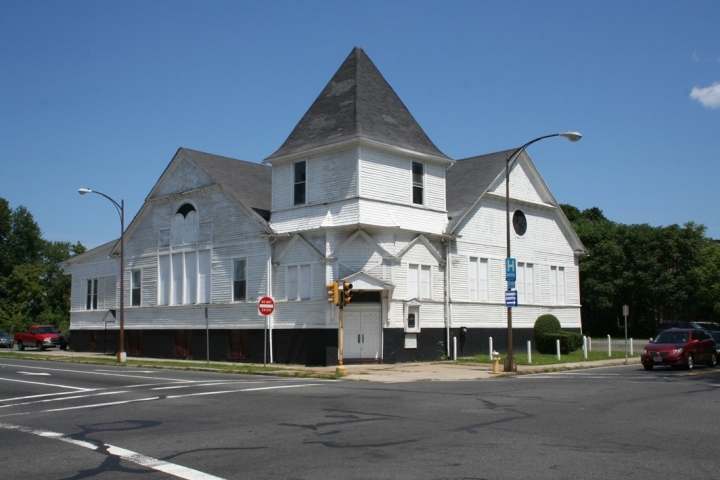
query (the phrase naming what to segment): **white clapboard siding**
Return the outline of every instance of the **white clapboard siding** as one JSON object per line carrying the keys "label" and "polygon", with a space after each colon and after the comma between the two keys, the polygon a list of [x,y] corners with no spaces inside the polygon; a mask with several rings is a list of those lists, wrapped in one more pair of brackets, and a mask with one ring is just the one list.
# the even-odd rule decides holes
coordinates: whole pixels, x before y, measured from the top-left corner
{"label": "white clapboard siding", "polygon": [[[538,189],[529,177],[525,166],[522,162],[518,162],[512,169],[510,175],[510,194],[511,198],[523,200],[530,202],[541,203],[545,202],[538,193]],[[505,179],[503,174],[502,181],[492,188],[489,192],[505,196],[506,189],[505,184]]]}
{"label": "white clapboard siding", "polygon": [[293,205],[293,163],[281,165],[273,165],[272,170],[272,210],[287,209]]}
{"label": "white clapboard siding", "polygon": [[214,185],[216,182],[200,168],[190,158],[186,157],[175,163],[174,169],[164,178],[163,183],[154,198],[156,198],[173,195]]}
{"label": "white clapboard siding", "polygon": [[357,197],[357,148],[350,148],[307,159],[307,183],[306,198],[308,204],[325,203]]}
{"label": "white clapboard siding", "polygon": [[445,194],[446,196],[445,177],[445,167],[446,166],[427,162],[425,163],[426,171],[425,196],[427,209],[446,211],[446,207]]}
{"label": "white clapboard siding", "polygon": [[360,197],[367,199],[373,199],[397,204],[410,205],[412,201],[412,159],[391,154],[387,152],[367,147],[362,147],[360,153]]}

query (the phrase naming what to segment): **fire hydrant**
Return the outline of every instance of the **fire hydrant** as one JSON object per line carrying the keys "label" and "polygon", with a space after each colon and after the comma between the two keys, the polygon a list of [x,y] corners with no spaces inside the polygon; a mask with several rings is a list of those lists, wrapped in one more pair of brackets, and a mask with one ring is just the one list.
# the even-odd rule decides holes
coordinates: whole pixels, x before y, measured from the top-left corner
{"label": "fire hydrant", "polygon": [[499,374],[500,372],[500,354],[497,352],[493,352],[492,357],[493,366],[492,367],[492,373],[495,374]]}

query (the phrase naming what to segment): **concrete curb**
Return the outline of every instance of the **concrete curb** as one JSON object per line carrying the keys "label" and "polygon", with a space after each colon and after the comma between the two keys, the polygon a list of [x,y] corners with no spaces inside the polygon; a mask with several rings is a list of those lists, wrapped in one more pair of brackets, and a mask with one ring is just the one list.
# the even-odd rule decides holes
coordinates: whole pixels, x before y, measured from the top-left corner
{"label": "concrete curb", "polygon": [[[563,371],[622,365],[626,364],[625,358],[595,361],[532,366],[518,366],[518,373],[507,373],[493,374],[491,364],[463,362],[426,362],[395,364],[368,364],[346,365],[347,376],[340,378],[345,381],[364,381],[386,383],[397,383],[423,381],[462,381],[481,380],[526,374]],[[273,364],[267,366],[274,370],[265,372],[248,372],[253,373],[282,376],[333,377],[336,367],[308,367],[296,365],[285,365]],[[25,354],[25,358],[37,356],[37,360],[61,360],[68,357],[78,361],[92,362],[99,359],[114,360],[114,356],[97,353],[48,350],[40,352],[29,350],[18,352],[13,350],[12,352]],[[178,360],[141,357],[134,357],[129,360],[140,360],[148,367],[156,363],[174,361],[188,366],[172,367],[163,366],[160,368],[178,368],[208,371],[221,371],[216,366],[227,365],[221,362],[212,362],[208,365],[201,361],[193,360]],[[627,364],[640,364],[639,357],[628,358]],[[239,365],[262,369],[263,364],[241,364]],[[3,355],[4,358],[12,358],[12,355]]]}

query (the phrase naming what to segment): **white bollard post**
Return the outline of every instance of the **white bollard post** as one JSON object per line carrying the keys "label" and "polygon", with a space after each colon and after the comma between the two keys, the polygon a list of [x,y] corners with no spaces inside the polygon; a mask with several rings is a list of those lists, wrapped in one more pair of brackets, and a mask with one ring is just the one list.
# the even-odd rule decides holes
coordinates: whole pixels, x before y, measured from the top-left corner
{"label": "white bollard post", "polygon": [[453,356],[452,360],[456,361],[457,359],[457,338],[455,337],[453,337]]}
{"label": "white bollard post", "polygon": [[585,336],[583,336],[583,351],[584,359],[587,360],[588,358],[588,338]]}
{"label": "white bollard post", "polygon": [[592,352],[592,341],[591,337],[588,336],[588,351]]}
{"label": "white bollard post", "polygon": [[531,364],[531,341],[527,341],[527,352],[528,364]]}
{"label": "white bollard post", "polygon": [[492,363],[493,357],[493,342],[492,337],[489,337],[489,354],[490,360]]}
{"label": "white bollard post", "polygon": [[560,341],[558,338],[556,341],[557,359],[560,360],[561,358],[560,345]]}
{"label": "white bollard post", "polygon": [[607,335],[607,347],[608,357],[611,357],[611,336],[609,335]]}
{"label": "white bollard post", "polygon": [[633,353],[633,340],[634,339],[630,338],[630,354],[632,357]]}

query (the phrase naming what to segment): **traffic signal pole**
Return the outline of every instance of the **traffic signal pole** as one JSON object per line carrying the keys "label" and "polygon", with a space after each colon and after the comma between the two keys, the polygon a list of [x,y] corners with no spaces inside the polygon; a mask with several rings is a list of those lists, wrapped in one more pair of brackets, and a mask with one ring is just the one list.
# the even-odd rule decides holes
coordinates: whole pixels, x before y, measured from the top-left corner
{"label": "traffic signal pole", "polygon": [[353,284],[340,280],[326,285],[328,298],[327,301],[333,305],[339,307],[338,349],[338,366],[336,369],[336,375],[341,376],[346,375],[346,370],[344,364],[344,306],[352,302],[352,293]]}
{"label": "traffic signal pole", "polygon": [[338,360],[339,364],[336,370],[336,375],[341,376],[345,376],[347,373],[344,364],[344,295],[344,281],[336,282],[337,286],[339,313],[338,345],[339,347],[339,355]]}

